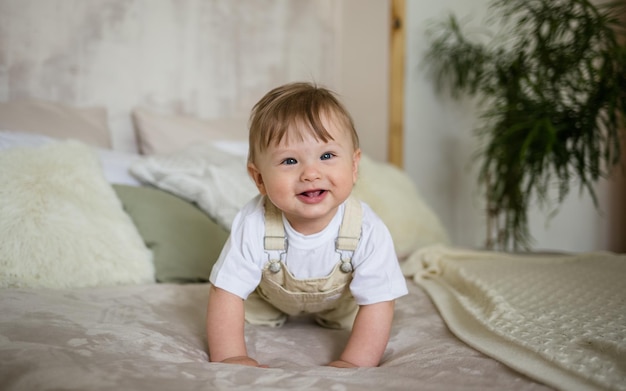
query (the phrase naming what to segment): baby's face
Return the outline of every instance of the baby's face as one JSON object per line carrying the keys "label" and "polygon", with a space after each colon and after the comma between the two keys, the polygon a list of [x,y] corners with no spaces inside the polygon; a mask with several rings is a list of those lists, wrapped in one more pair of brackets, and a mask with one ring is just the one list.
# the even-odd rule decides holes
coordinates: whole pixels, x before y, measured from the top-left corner
{"label": "baby's face", "polygon": [[297,137],[287,137],[277,145],[273,145],[258,155],[255,162],[249,164],[248,169],[260,192],[265,195],[281,210],[295,230],[306,235],[321,231],[330,221],[335,214],[339,205],[347,199],[357,178],[360,150],[355,149],[349,131],[340,126],[340,122],[324,117],[323,124],[333,138],[327,142],[316,140],[308,129],[289,129],[290,134],[298,132],[303,135],[302,140]]}

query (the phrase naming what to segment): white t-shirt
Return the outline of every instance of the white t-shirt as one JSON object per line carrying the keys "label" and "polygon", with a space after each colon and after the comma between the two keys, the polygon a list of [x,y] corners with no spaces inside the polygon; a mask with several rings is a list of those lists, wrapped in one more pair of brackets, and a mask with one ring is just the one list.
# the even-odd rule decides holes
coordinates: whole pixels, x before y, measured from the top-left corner
{"label": "white t-shirt", "polygon": [[[361,238],[352,258],[353,274],[350,290],[358,305],[364,305],[393,300],[408,293],[405,279],[400,269],[390,233],[382,221],[366,204],[362,203],[363,214]],[[263,268],[269,259],[263,245],[265,231],[263,197],[259,195],[246,204],[234,219],[230,236],[210,274],[210,282],[216,286],[244,299],[259,286]],[[283,221],[288,244],[286,256],[282,259],[288,270],[298,279],[326,277],[340,261],[340,254],[336,251],[335,243],[345,208],[345,203],[339,207],[336,215],[324,230],[312,235],[303,235],[294,230],[283,216]]]}

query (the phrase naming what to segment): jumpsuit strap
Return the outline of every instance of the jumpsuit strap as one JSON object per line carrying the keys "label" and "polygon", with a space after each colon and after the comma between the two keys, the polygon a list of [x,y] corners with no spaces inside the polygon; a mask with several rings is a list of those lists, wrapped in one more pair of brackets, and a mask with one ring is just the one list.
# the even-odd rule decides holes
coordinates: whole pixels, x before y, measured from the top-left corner
{"label": "jumpsuit strap", "polygon": [[[337,250],[355,252],[361,235],[362,215],[362,207],[359,200],[351,196],[347,200],[341,225],[336,243]],[[282,218],[282,213],[266,196],[265,201],[265,226],[264,247],[266,251],[286,251],[286,238]]]}
{"label": "jumpsuit strap", "polygon": [[286,238],[282,218],[282,212],[270,201],[268,197],[265,197],[265,226],[264,247],[266,251],[286,251]]}
{"label": "jumpsuit strap", "polygon": [[361,203],[356,197],[350,196],[345,205],[345,209],[343,218],[336,243],[337,250],[344,251],[350,251],[354,252],[356,249],[361,236],[362,218],[362,208]]}

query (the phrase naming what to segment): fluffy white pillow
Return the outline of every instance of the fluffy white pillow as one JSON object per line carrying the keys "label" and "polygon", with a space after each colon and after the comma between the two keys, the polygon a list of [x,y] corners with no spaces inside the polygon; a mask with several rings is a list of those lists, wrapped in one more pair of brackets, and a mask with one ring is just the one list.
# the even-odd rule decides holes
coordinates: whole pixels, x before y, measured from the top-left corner
{"label": "fluffy white pillow", "polygon": [[148,283],[154,281],[154,267],[151,253],[144,243],[130,217],[123,211],[122,206],[114,191],[104,177],[97,158],[92,149],[75,141],[68,141],[36,147],[13,148],[0,152],[0,273],[0,287],[40,287],[59,288]]}
{"label": "fluffy white pillow", "polygon": [[[138,154],[102,148],[92,147],[97,151],[104,173],[105,177],[109,183],[120,184],[135,186],[140,186],[141,184],[136,178],[131,175],[129,169],[132,164],[141,157]],[[25,146],[34,147],[61,141],[61,139],[46,136],[39,134],[0,130],[0,151],[6,149]]]}

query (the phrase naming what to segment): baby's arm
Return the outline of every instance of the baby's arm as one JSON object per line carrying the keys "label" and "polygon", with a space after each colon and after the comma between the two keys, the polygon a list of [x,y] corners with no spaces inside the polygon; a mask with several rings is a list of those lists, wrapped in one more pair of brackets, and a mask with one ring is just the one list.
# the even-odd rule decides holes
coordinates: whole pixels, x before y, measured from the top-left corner
{"label": "baby's arm", "polygon": [[348,343],[339,360],[333,361],[328,365],[342,368],[353,367],[373,367],[378,366],[387,345],[390,333],[394,310],[394,301],[389,301],[368,305],[363,305],[359,308]]}
{"label": "baby's arm", "polygon": [[211,285],[210,289],[209,300],[207,311],[207,335],[210,361],[215,362],[232,363],[251,366],[261,366],[258,362],[247,355],[244,336],[244,304],[241,298],[224,290]]}

